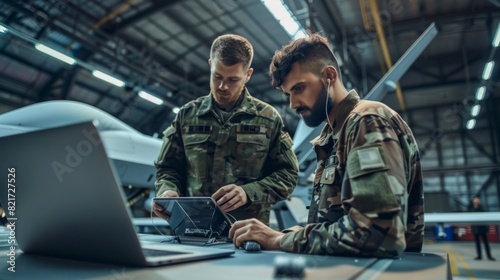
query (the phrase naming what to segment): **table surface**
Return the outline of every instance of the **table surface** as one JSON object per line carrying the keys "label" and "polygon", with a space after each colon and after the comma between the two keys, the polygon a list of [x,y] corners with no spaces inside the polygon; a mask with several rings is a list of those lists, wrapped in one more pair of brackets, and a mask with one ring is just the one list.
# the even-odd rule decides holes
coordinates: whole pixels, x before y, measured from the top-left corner
{"label": "table surface", "polygon": [[[15,272],[9,271],[8,254],[10,246],[7,242],[9,232],[4,228],[0,228],[0,279],[114,279],[118,280],[151,279],[274,279],[275,268],[274,264],[277,257],[289,259],[304,258],[306,266],[305,271],[305,279],[424,279],[451,279],[451,273],[449,268],[447,255],[442,253],[405,253],[400,258],[394,259],[359,258],[294,254],[276,251],[264,251],[257,253],[249,253],[239,249],[235,249],[235,254],[229,257],[156,267],[140,268],[78,261],[27,254],[17,251],[15,262]],[[151,241],[157,238],[144,235],[140,235],[140,239]],[[235,248],[230,244],[217,245],[222,248]]]}

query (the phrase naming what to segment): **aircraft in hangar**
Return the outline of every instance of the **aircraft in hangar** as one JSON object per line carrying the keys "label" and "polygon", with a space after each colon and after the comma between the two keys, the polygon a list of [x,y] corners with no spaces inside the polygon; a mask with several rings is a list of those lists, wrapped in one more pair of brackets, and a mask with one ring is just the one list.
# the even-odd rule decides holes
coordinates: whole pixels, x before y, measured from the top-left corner
{"label": "aircraft in hangar", "polygon": [[[37,103],[20,108],[0,115],[0,146],[2,142],[1,137],[41,129],[47,129],[81,122],[92,121],[98,129],[107,154],[113,164],[123,186],[127,186],[130,190],[127,194],[128,206],[136,203],[140,197],[148,196],[154,185],[156,170],[154,166],[154,161],[157,157],[161,148],[162,140],[141,133],[115,117],[95,107],[81,102],[65,100],[56,100]],[[68,149],[68,157],[79,157],[78,151],[69,146],[60,148]],[[3,211],[0,211],[0,219],[4,218]],[[3,225],[6,222],[2,220]]]}
{"label": "aircraft in hangar", "polygon": [[0,137],[40,129],[44,129],[88,121],[93,121],[101,136],[108,156],[113,162],[124,186],[145,187],[152,188],[156,171],[154,167],[154,161],[157,157],[162,144],[162,140],[141,133],[115,117],[93,106],[80,102],[65,100],[58,100],[32,104],[0,115]]}

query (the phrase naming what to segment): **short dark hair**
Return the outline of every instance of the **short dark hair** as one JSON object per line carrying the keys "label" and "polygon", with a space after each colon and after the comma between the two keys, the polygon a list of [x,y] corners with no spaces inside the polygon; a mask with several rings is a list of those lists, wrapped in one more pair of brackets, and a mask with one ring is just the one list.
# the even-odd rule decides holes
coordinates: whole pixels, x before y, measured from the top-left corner
{"label": "short dark hair", "polygon": [[287,45],[283,46],[281,50],[276,51],[272,59],[269,72],[271,79],[271,85],[279,89],[283,82],[284,78],[288,75],[291,70],[292,66],[296,62],[300,64],[302,68],[319,76],[324,67],[328,65],[334,66],[337,71],[340,82],[341,80],[341,76],[337,60],[334,55],[329,46],[326,38],[317,33],[316,33],[306,36],[308,37],[298,39],[291,42]]}
{"label": "short dark hair", "polygon": [[250,42],[245,38],[241,36],[233,34],[225,34],[227,35],[222,35],[216,38],[212,44],[210,52],[210,59],[218,58],[223,64],[227,66],[231,66],[239,63],[243,63],[247,69],[250,67],[253,57],[253,48]]}

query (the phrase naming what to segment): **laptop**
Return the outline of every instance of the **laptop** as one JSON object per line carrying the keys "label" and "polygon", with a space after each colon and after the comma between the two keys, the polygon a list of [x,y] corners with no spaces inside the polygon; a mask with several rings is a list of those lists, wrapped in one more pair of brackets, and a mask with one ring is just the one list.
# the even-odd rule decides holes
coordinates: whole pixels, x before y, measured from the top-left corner
{"label": "laptop", "polygon": [[[28,132],[0,138],[0,166],[4,183],[0,191],[0,201],[7,212],[7,219],[15,224],[15,237],[19,248],[25,253],[80,260],[134,266],[156,266],[228,256],[234,253],[234,250],[209,247],[191,246],[182,244],[141,242],[136,234],[129,209],[125,206],[125,198],[120,181],[110,160],[107,156],[98,131],[91,121],[64,126]],[[10,185],[6,184],[9,179]]]}
{"label": "laptop", "polygon": [[229,230],[233,222],[228,217],[219,207],[211,197],[170,197],[166,198],[162,197],[155,197],[153,202],[163,207],[163,213],[170,216],[168,220],[169,225],[174,235],[178,237],[183,242],[203,242],[203,244],[212,244],[216,242],[227,242]]}

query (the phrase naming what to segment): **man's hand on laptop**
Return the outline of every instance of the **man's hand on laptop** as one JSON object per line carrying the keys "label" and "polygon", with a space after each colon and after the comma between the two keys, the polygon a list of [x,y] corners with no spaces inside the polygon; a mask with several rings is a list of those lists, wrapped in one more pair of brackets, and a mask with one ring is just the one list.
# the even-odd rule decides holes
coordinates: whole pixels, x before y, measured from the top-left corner
{"label": "man's hand on laptop", "polygon": [[[152,208],[155,215],[166,220],[169,220],[170,217],[171,216],[163,212],[164,210],[162,206],[156,203],[153,203]],[[156,197],[179,197],[178,193],[174,191],[170,190],[168,190]]]}
{"label": "man's hand on laptop", "polygon": [[232,211],[248,203],[248,197],[245,191],[241,187],[234,184],[230,184],[222,187],[213,194],[212,197],[216,202],[222,211],[227,212]]}

